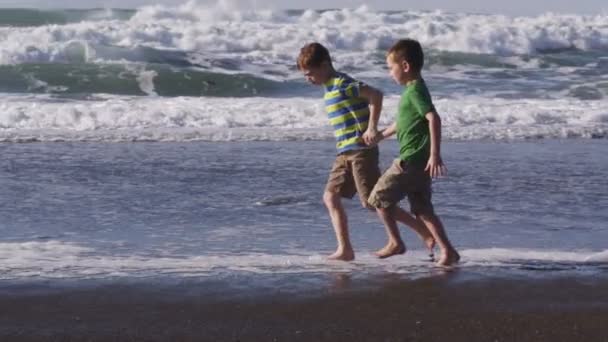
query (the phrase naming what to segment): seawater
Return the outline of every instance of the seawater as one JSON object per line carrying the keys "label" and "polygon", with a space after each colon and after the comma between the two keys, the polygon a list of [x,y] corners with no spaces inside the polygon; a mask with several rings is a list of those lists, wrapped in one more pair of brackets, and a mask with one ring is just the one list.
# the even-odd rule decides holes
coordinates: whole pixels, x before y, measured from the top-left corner
{"label": "seawater", "polygon": [[[517,17],[483,14],[407,11],[378,11],[365,7],[335,10],[270,10],[245,8],[224,0],[210,5],[192,1],[176,6],[153,5],[131,10],[107,9],[61,10],[0,9],[0,253],[0,279],[21,282],[55,279],[115,279],[212,277],[240,274],[362,273],[428,274],[433,268],[416,237],[404,229],[409,254],[380,262],[370,253],[384,244],[385,234],[377,218],[354,202],[346,202],[357,256],[355,263],[327,262],[324,256],[335,248],[335,239],[320,197],[336,150],[321,99],[322,90],[306,84],[294,65],[299,49],[306,42],[319,41],[330,49],[336,68],[382,90],[385,96],[381,127],[393,121],[401,89],[388,78],[384,52],[399,38],[410,37],[420,40],[427,54],[424,74],[443,122],[444,154],[451,176],[435,183],[434,202],[456,246],[462,251],[464,268],[600,274],[606,267],[606,138],[608,134],[608,32],[606,15],[547,14]],[[382,144],[382,163],[385,168],[397,151],[392,139]]]}
{"label": "seawater", "polygon": [[412,37],[421,41],[427,54],[424,75],[445,125],[445,137],[456,140],[554,138],[606,138],[608,123],[607,101],[608,87],[608,32],[605,15],[544,14],[530,17],[510,17],[501,15],[410,11],[377,12],[366,7],[336,10],[256,10],[223,1],[208,5],[193,1],[176,6],[148,6],[133,10],[30,10],[0,9],[0,99],[0,140],[11,142],[34,141],[189,141],[315,140],[331,138],[320,98],[321,90],[306,84],[294,64],[301,45],[316,40],[330,48],[336,68],[384,91],[386,98],[382,124],[388,124],[394,115],[401,88],[389,79],[385,64],[385,51],[399,38]]}
{"label": "seawater", "polygon": [[[353,263],[327,261],[324,257],[335,249],[335,237],[321,198],[328,171],[333,161],[333,142],[307,142],[165,143],[63,143],[3,144],[0,166],[0,207],[2,239],[0,243],[0,276],[6,280],[43,279],[129,279],[155,277],[213,277],[229,274],[274,274],[344,272],[359,274],[382,272],[401,274],[425,274],[433,270],[422,244],[409,229],[401,227],[410,253],[383,261],[373,257],[372,252],[384,245],[386,236],[378,218],[355,201],[345,201],[357,258]],[[558,141],[506,143],[472,142],[444,144],[444,156],[450,175],[434,183],[434,202],[452,240],[463,255],[462,268],[519,270],[531,268],[541,270],[602,273],[608,259],[605,243],[608,232],[607,222],[606,171],[606,141]],[[397,150],[396,142],[390,139],[381,148],[382,167],[388,167]]]}

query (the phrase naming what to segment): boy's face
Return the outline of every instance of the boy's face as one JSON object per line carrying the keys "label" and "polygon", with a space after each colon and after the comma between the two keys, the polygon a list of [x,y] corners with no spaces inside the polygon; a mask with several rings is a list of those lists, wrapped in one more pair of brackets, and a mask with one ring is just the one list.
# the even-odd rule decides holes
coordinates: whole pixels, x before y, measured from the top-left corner
{"label": "boy's face", "polygon": [[387,56],[386,61],[390,76],[399,84],[406,84],[410,79],[410,68],[409,63],[402,58],[396,58],[393,53]]}
{"label": "boy's face", "polygon": [[318,67],[301,68],[301,71],[308,82],[315,85],[321,85],[325,83],[329,79],[330,75],[330,71],[331,71],[326,62],[324,62]]}

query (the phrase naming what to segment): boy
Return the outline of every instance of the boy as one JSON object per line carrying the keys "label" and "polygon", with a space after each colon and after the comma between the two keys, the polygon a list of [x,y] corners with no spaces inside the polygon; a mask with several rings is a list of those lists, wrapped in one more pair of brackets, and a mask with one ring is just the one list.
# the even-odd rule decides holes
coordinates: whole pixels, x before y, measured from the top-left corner
{"label": "boy", "polygon": [[390,240],[380,253],[388,256],[401,253],[406,249],[397,229],[395,209],[400,200],[407,196],[410,203],[412,213],[429,229],[443,253],[436,265],[445,266],[459,262],[460,256],[449,241],[439,217],[435,215],[431,199],[431,179],[446,174],[446,169],[440,156],[441,121],[432,103],[430,94],[421,75],[424,59],[423,52],[419,42],[409,39],[397,41],[388,51],[386,60],[391,77],[398,83],[405,86],[400,102],[396,120],[392,125],[381,132],[381,140],[396,133],[400,148],[400,156],[377,182],[369,198],[369,203],[377,208],[377,213],[385,225]]}
{"label": "boy", "polygon": [[[302,48],[297,59],[298,68],[309,82],[323,87],[325,92],[324,99],[330,122],[335,131],[338,154],[330,173],[323,197],[324,202],[328,210],[338,243],[337,249],[328,259],[348,261],[355,259],[348,232],[347,218],[340,197],[351,198],[358,192],[363,207],[374,210],[367,202],[368,197],[380,175],[378,147],[375,145],[380,136],[377,127],[382,105],[383,94],[376,89],[355,80],[343,73],[337,72],[333,67],[328,50],[320,43],[309,43]],[[431,251],[434,245],[434,240],[424,225],[399,208],[395,212],[399,220],[412,227],[421,237]],[[387,257],[382,254],[378,254],[379,257]]]}

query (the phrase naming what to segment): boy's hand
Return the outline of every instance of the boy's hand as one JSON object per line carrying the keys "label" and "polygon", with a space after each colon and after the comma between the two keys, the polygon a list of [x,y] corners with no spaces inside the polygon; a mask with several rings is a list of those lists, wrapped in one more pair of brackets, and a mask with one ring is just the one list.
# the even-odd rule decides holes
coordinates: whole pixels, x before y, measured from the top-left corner
{"label": "boy's hand", "polygon": [[431,156],[428,161],[425,171],[429,171],[431,178],[435,178],[447,175],[447,168],[443,163],[441,157],[436,155],[431,155]]}
{"label": "boy's hand", "polygon": [[374,128],[368,128],[364,133],[362,138],[367,145],[373,145],[378,143],[382,138],[382,134]]}
{"label": "boy's hand", "polygon": [[377,141],[376,143],[378,143],[387,138],[386,133],[386,129],[384,130],[382,130],[378,132]]}

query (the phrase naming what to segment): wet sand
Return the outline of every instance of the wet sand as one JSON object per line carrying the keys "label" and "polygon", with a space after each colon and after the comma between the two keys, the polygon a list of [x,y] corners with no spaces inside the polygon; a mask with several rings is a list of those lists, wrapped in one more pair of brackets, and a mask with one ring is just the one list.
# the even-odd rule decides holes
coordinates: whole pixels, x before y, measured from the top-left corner
{"label": "wet sand", "polygon": [[[0,341],[520,341],[608,341],[608,280],[592,277],[553,277],[549,278],[491,277],[462,273],[416,280],[391,277],[384,279],[352,279],[348,276],[336,276],[327,286],[300,292],[278,287],[247,293],[247,284],[242,284],[239,290],[229,286],[222,288],[221,282],[211,283],[206,282],[170,285],[120,284],[45,289],[45,285],[39,285],[36,291],[20,290],[18,286],[0,292]],[[304,279],[312,276],[301,274],[294,277]],[[285,284],[295,281],[293,276],[285,280]],[[230,281],[246,280],[235,278]]]}

